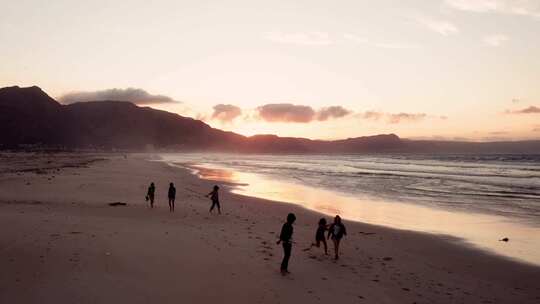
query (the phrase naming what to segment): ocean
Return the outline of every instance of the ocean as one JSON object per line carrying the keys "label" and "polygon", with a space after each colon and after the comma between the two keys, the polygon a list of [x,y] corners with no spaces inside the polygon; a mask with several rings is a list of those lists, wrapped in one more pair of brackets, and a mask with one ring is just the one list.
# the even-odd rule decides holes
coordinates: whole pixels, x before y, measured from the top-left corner
{"label": "ocean", "polygon": [[[458,238],[469,244],[528,262],[540,264],[540,155],[434,155],[412,154],[378,155],[262,155],[189,153],[185,154],[161,154],[160,159],[172,165],[185,167],[201,177],[236,183],[232,191],[236,193],[292,203],[330,215],[336,213],[353,220],[396,228],[448,235]],[[504,237],[510,238],[513,245],[504,247],[498,240]]]}

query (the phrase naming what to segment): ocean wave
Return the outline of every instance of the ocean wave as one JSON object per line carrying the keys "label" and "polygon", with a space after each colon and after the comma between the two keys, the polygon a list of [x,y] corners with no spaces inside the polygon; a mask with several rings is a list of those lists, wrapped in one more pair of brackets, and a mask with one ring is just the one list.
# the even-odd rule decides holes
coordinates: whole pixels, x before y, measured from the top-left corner
{"label": "ocean wave", "polygon": [[302,184],[313,187],[320,187],[339,192],[427,205],[433,204],[442,205],[446,208],[468,208],[483,212],[500,214],[505,212],[507,216],[536,217],[540,222],[540,155],[446,155],[442,156],[416,155],[323,155],[305,156],[293,155],[275,156],[269,155],[193,154],[183,154],[172,157],[178,162],[205,163],[242,172],[258,174]]}

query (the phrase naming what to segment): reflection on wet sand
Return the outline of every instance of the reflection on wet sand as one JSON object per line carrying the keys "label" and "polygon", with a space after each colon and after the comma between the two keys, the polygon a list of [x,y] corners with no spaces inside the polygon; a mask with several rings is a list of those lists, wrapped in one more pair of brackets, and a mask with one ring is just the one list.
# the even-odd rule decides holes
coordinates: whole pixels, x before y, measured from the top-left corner
{"label": "reflection on wet sand", "polygon": [[[398,202],[392,202],[377,200],[365,197],[354,197],[344,194],[293,183],[280,181],[256,174],[237,171],[208,164],[188,165],[193,173],[204,179],[215,180],[237,184],[231,192],[243,195],[296,204],[306,208],[332,216],[338,214],[347,219],[402,229],[441,234],[457,237],[475,246],[492,251],[501,255],[540,265],[540,228],[510,221],[504,217],[474,213],[454,212]],[[510,242],[502,242],[498,240],[508,236]]]}
{"label": "reflection on wet sand", "polygon": [[237,179],[235,177],[235,172],[230,170],[220,169],[214,169],[202,167],[202,166],[193,165],[189,167],[193,173],[197,175],[201,178],[209,180],[215,180],[223,182],[233,183],[237,183]]}

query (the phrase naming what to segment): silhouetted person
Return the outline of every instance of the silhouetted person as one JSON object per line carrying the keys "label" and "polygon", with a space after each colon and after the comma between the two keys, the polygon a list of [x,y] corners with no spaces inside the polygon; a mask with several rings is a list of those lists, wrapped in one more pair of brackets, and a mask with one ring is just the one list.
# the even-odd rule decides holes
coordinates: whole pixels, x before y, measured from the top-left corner
{"label": "silhouetted person", "polygon": [[310,248],[307,249],[309,249],[314,246],[318,247],[319,249],[321,241],[323,243],[324,247],[325,254],[328,254],[327,249],[327,244],[325,236],[325,232],[327,231],[327,222],[325,218],[321,218],[318,223],[318,227],[316,231],[315,239],[315,243],[312,243]]}
{"label": "silhouetted person", "polygon": [[215,208],[213,207],[217,207],[219,215],[220,213],[221,215],[220,207],[219,196],[218,192],[219,188],[217,185],[215,185],[212,191],[206,195],[206,197],[210,197],[212,201],[212,204],[209,210],[210,213]]}
{"label": "silhouetted person", "polygon": [[175,188],[173,183],[170,183],[170,184],[168,192],[168,198],[170,210],[170,212],[174,212],[175,204],[176,188]]}
{"label": "silhouetted person", "polygon": [[339,246],[341,238],[347,234],[346,229],[344,225],[341,221],[340,215],[336,215],[334,219],[334,223],[332,224],[328,230],[328,239],[330,239],[331,238],[334,244],[335,256],[336,261],[339,257]]}
{"label": "silhouetted person", "polygon": [[286,222],[282,227],[280,235],[277,244],[282,243],[284,254],[280,269],[283,276],[289,273],[288,268],[288,264],[292,249],[292,241],[293,227],[292,225],[296,219],[296,217],[293,213],[289,213],[287,217]]}
{"label": "silhouetted person", "polygon": [[150,201],[150,205],[152,209],[153,208],[155,193],[155,186],[153,182],[152,182],[148,188],[147,194],[146,196],[146,200],[149,201]]}

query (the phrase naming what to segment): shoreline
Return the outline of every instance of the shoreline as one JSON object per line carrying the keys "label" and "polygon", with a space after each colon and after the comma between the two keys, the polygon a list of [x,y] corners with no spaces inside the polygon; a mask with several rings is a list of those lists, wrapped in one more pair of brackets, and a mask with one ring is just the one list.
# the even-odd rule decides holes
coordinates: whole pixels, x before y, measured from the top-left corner
{"label": "shoreline", "polygon": [[[408,203],[369,199],[362,199],[344,195],[328,190],[321,190],[310,186],[280,181],[254,173],[245,173],[229,167],[220,167],[213,164],[197,163],[192,161],[185,163],[160,159],[171,166],[187,170],[200,179],[231,183],[236,186],[231,191],[236,194],[283,203],[295,205],[318,213],[325,216],[332,216],[339,214],[345,219],[388,228],[437,235],[444,235],[451,238],[456,238],[462,245],[524,263],[540,266],[540,239],[534,237],[540,234],[540,228],[514,219],[509,219],[496,215],[443,209]],[[267,192],[269,188],[282,189],[278,192]],[[432,219],[445,218],[444,223]],[[502,238],[509,238],[510,242],[501,242]]]}
{"label": "shoreline", "polygon": [[[113,300],[138,303],[155,302],[171,303],[180,300],[202,303],[219,301],[244,303],[315,302],[337,301],[371,303],[537,303],[540,299],[540,268],[511,260],[456,244],[446,237],[345,221],[349,234],[344,240],[341,260],[334,262],[319,250],[301,251],[312,240],[320,214],[294,205],[244,196],[225,191],[221,193],[223,216],[208,215],[209,201],[201,196],[207,193],[214,182],[199,179],[186,169],[174,168],[166,164],[146,160],[140,155],[129,155],[127,159],[113,155],[83,168],[66,168],[54,173],[9,173],[0,175],[0,187],[11,190],[0,193],[0,263],[4,271],[0,278],[0,302],[50,303],[55,302],[105,303]],[[282,251],[274,243],[285,216],[291,211],[296,213],[298,219],[295,225],[293,254],[290,264],[292,275],[283,278],[278,271]],[[151,175],[157,184],[157,209],[149,210],[142,199],[149,179]],[[176,213],[169,213],[164,199],[165,185],[172,180],[177,186]],[[117,201],[128,202],[127,207],[108,207],[107,203]]]}

